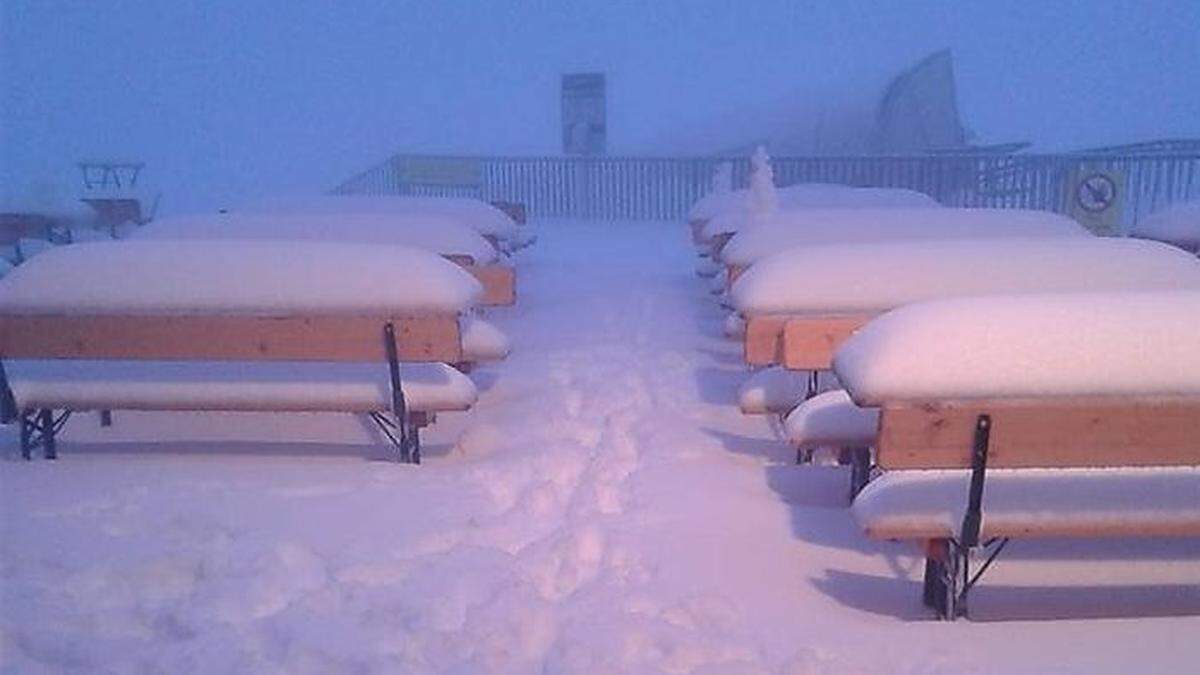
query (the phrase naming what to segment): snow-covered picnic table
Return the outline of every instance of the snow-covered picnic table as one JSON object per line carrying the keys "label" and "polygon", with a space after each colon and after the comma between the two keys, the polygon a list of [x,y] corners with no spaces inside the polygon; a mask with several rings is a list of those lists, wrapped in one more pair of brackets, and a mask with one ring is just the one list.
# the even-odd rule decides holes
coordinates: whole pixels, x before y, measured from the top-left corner
{"label": "snow-covered picnic table", "polygon": [[229,209],[231,213],[313,214],[318,213],[348,214],[365,213],[396,215],[435,215],[454,219],[484,235],[504,252],[525,246],[532,242],[533,235],[528,228],[522,227],[500,209],[477,199],[447,197],[386,195],[308,195],[266,198]]}
{"label": "snow-covered picnic table", "polygon": [[[71,245],[46,252],[0,281],[0,354],[29,362],[14,366],[5,384],[5,419],[21,421],[24,453],[39,443],[53,456],[54,435],[71,411],[92,409],[315,410],[370,413],[381,423],[390,412],[402,438],[415,439],[401,450],[419,452],[416,429],[430,421],[434,411],[467,409],[475,399],[475,387],[465,376],[437,363],[464,361],[464,338],[473,319],[462,318],[482,294],[480,284],[460,267],[428,251],[394,246],[294,241],[139,241]],[[473,327],[476,342],[491,350],[504,337],[485,324]],[[333,362],[329,368],[278,362]],[[44,360],[74,360],[69,369]],[[425,362],[419,367],[402,369],[400,362]],[[373,362],[376,372],[368,377],[365,364]],[[411,386],[403,384],[406,373],[414,378]]]}
{"label": "snow-covered picnic table", "polygon": [[834,184],[800,184],[775,189],[778,195],[778,209],[772,213],[764,214],[757,213],[750,207],[750,190],[742,190],[715,196],[711,202],[700,201],[693,209],[689,218],[694,221],[703,220],[704,224],[700,229],[702,239],[707,242],[721,235],[729,235],[755,225],[758,219],[778,214],[813,209],[900,209],[909,208],[932,209],[940,206],[934,199],[920,192],[899,188],[854,187]]}
{"label": "snow-covered picnic table", "polygon": [[971,548],[1012,537],[1200,536],[1200,337],[1200,290],[1019,295],[941,300],[905,306],[873,320],[845,342],[834,357],[834,370],[856,405],[880,409],[876,459],[885,472],[859,492],[852,509],[857,520],[872,537],[930,540],[930,564],[926,573],[926,601],[953,619],[971,584],[962,584]]}
{"label": "snow-covered picnic table", "polygon": [[722,250],[719,262],[728,267],[745,269],[759,260],[793,248],[834,244],[864,244],[896,241],[985,238],[985,239],[1090,236],[1085,228],[1065,216],[1049,212],[1022,209],[896,208],[862,208],[858,209],[817,209],[782,211],[768,215],[751,227],[741,229]]}
{"label": "snow-covered picnic table", "polygon": [[1156,242],[1126,239],[1065,237],[1032,239],[980,239],[894,242],[800,247],[760,260],[739,278],[731,290],[733,306],[746,318],[745,357],[751,365],[781,364],[800,370],[823,369],[837,343],[876,313],[914,302],[937,298],[1018,293],[1102,290],[1167,290],[1196,288],[1200,283],[1200,261],[1178,249]]}
{"label": "snow-covered picnic table", "polygon": [[460,264],[483,284],[482,305],[508,305],[515,302],[515,269],[498,261],[498,252],[482,235],[455,218],[443,215],[375,212],[345,213],[317,209],[314,213],[234,213],[207,215],[178,216],[162,219],[140,229],[133,235],[133,239],[178,240],[284,240],[373,244],[410,247],[435,252]]}

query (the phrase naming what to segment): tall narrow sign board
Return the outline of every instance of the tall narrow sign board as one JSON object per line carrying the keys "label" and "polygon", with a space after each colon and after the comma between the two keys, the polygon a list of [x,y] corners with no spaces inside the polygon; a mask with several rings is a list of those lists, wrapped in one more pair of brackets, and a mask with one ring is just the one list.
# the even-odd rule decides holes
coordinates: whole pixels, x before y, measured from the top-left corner
{"label": "tall narrow sign board", "polygon": [[563,149],[564,154],[594,156],[606,154],[606,106],[605,75],[601,73],[585,73],[581,74],[565,74],[562,78],[562,127]]}

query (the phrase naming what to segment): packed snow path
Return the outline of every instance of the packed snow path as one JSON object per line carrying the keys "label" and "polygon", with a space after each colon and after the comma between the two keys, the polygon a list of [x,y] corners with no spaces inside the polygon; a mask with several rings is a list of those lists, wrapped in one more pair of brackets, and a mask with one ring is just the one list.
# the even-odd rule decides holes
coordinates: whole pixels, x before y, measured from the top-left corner
{"label": "packed snow path", "polygon": [[1200,547],[1191,541],[1016,543],[972,597],[973,622],[936,623],[918,602],[921,561],[907,545],[870,542],[857,531],[843,502],[847,476],[836,467],[797,467],[765,419],[740,415],[734,398],[745,373],[737,345],[720,337],[723,314],[692,273],[694,258],[682,225],[544,222],[539,244],[520,258],[519,305],[487,315],[512,337],[514,354],[473,374],[483,393],[476,410],[443,418],[426,436],[426,462],[418,468],[368,458],[383,447],[352,417],[321,415],[116,415],[116,426],[102,430],[91,415],[71,421],[59,461],[19,462],[10,437],[0,469],[0,671],[343,672],[948,672],[1191,670],[1200,654],[1200,643],[1180,638],[1200,629],[1200,614]]}

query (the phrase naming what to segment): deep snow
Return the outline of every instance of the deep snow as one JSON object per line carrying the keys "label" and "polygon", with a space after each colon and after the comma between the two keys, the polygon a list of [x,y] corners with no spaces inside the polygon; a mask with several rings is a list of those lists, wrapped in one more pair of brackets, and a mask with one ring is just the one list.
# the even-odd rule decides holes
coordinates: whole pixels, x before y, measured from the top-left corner
{"label": "deep snow", "polygon": [[767,418],[737,412],[737,388],[746,376],[737,344],[721,337],[723,314],[693,274],[693,254],[682,228],[666,224],[545,222],[539,246],[520,255],[521,295],[517,306],[486,313],[512,340],[513,354],[473,373],[482,395],[472,412],[445,416],[426,435],[426,461],[420,468],[369,459],[387,450],[350,416],[117,414],[114,428],[100,429],[92,416],[71,421],[59,461],[20,462],[11,435],[0,468],[0,671],[510,672],[898,673],[1191,671],[1200,653],[1197,633],[1200,615],[1200,544],[1190,541],[1015,543],[972,596],[973,621],[937,623],[919,603],[920,561],[907,544],[868,541],[845,506],[846,473],[837,467],[797,467]]}

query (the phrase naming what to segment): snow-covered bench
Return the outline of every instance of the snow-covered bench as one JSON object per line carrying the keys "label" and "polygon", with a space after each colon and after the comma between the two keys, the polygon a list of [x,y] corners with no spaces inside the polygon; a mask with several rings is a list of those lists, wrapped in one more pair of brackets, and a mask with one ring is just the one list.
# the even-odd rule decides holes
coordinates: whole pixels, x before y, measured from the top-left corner
{"label": "snow-covered bench", "polygon": [[[834,369],[857,405],[878,409],[877,460],[884,473],[859,492],[851,510],[871,538],[921,540],[927,548],[924,601],[949,619],[965,613],[968,592],[1011,537],[1090,537],[1200,536],[1200,295],[1200,291],[994,296],[936,301],[903,307],[870,323],[844,344],[835,357]],[[972,574],[973,551],[983,554],[981,566]]]}
{"label": "snow-covered bench", "polygon": [[138,230],[130,238],[164,240],[210,240],[219,239],[321,241],[406,246],[435,252],[462,266],[480,281],[485,290],[479,304],[486,306],[511,305],[516,300],[515,269],[499,261],[496,249],[475,230],[448,216],[424,214],[348,213],[318,210],[312,213],[231,213],[211,215],[179,216],[161,219]]}
{"label": "snow-covered bench", "polygon": [[894,241],[1092,236],[1084,227],[1068,217],[1050,212],[1021,209],[910,208],[863,208],[859,209],[818,209],[783,211],[767,216],[753,227],[741,229],[722,249],[719,260],[726,270],[730,285],[756,261],[791,249],[806,246],[871,243]]}
{"label": "snow-covered bench", "polygon": [[20,422],[23,455],[40,445],[49,458],[55,455],[55,434],[74,410],[147,410],[320,411],[368,414],[397,447],[402,460],[420,462],[419,430],[440,411],[465,410],[473,404],[477,392],[468,377],[441,363],[463,360],[461,316],[477,301],[482,289],[476,280],[457,266],[428,251],[389,246],[275,241],[131,241],[79,244],[49,251],[0,280],[0,352],[4,360],[2,402],[4,422]]}

